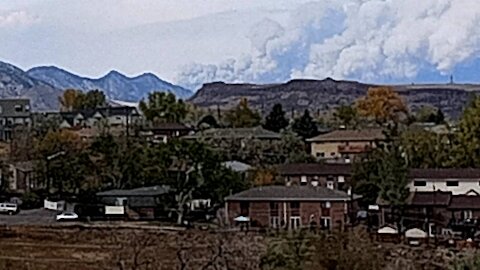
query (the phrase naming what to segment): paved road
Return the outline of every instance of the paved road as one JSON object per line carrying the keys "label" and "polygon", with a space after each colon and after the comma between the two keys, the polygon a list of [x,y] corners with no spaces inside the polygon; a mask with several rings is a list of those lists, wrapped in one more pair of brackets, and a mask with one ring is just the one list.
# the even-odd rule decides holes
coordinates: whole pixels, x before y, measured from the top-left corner
{"label": "paved road", "polygon": [[0,224],[13,225],[47,225],[51,224],[56,223],[55,219],[56,213],[55,211],[48,210],[41,208],[42,209],[23,210],[19,213],[15,215],[0,215]]}

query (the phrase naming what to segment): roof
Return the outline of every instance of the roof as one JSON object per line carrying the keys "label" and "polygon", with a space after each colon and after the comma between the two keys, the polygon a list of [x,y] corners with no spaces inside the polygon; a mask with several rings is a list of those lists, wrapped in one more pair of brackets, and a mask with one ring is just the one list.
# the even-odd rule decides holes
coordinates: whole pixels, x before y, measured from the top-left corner
{"label": "roof", "polygon": [[171,191],[169,186],[152,186],[150,187],[144,187],[132,189],[116,189],[102,192],[98,192],[96,195],[100,197],[115,197],[122,196],[126,197],[133,196],[139,197],[148,196],[157,196],[165,194]]}
{"label": "roof", "polygon": [[425,179],[434,180],[455,179],[471,179],[477,181],[480,179],[480,169],[468,168],[448,168],[446,169],[411,169],[409,172],[409,178],[414,179]]}
{"label": "roof", "polygon": [[189,139],[211,138],[228,139],[240,139],[245,138],[266,139],[270,139],[277,140],[281,139],[281,134],[277,133],[263,129],[262,127],[254,127],[252,128],[214,128],[200,131],[192,135],[184,136],[184,138]]}
{"label": "roof", "polygon": [[189,131],[193,129],[181,123],[159,123],[152,127],[148,127],[144,129],[148,131],[154,131],[152,132],[166,130],[173,131],[182,130]]}
{"label": "roof", "polygon": [[448,208],[453,210],[457,209],[461,210],[462,209],[480,209],[480,196],[472,195],[453,195],[451,199],[450,206],[449,204]]}
{"label": "roof", "polygon": [[292,164],[279,165],[277,168],[279,174],[284,175],[350,175],[352,172],[352,164],[332,164],[310,163],[296,163]]}
{"label": "roof", "polygon": [[451,192],[436,191],[434,192],[414,192],[411,197],[410,201],[410,205],[423,206],[448,206],[450,202],[452,196]]}
{"label": "roof", "polygon": [[363,129],[361,130],[337,130],[308,139],[306,140],[309,142],[326,142],[347,141],[367,141],[384,140],[385,136],[382,129]]}
{"label": "roof", "polygon": [[222,163],[223,166],[233,171],[238,172],[245,172],[251,169],[253,167],[248,164],[238,161],[228,161]]}
{"label": "roof", "polygon": [[[350,200],[350,196],[345,192],[342,191],[329,189],[324,187],[302,186],[263,186],[254,188],[229,196],[224,199],[227,201],[346,201]],[[361,197],[357,195],[354,195],[355,200],[356,199]]]}

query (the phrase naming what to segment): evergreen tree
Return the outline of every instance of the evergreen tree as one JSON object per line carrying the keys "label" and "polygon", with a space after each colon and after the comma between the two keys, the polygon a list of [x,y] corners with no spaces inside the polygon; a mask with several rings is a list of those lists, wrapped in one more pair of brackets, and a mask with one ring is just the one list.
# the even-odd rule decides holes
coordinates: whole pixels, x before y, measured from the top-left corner
{"label": "evergreen tree", "polygon": [[243,97],[237,106],[226,113],[225,117],[228,124],[229,125],[234,128],[239,128],[254,127],[260,125],[261,118],[260,114],[256,111],[251,109],[248,105],[248,100]]}
{"label": "evergreen tree", "polygon": [[186,118],[187,112],[187,108],[185,103],[181,99],[177,100],[174,94],[170,93],[160,92],[154,92],[150,93],[147,101],[141,101],[139,105],[146,119],[150,121],[159,122],[165,122],[169,123],[180,122]]}
{"label": "evergreen tree", "polygon": [[281,104],[275,104],[272,109],[272,110],[266,118],[264,128],[275,132],[279,132],[283,129],[285,129],[288,125],[288,121],[285,116],[285,112],[284,112]]}
{"label": "evergreen tree", "polygon": [[436,116],[435,123],[437,124],[441,124],[445,123],[445,117],[441,109],[439,107],[436,114]]}
{"label": "evergreen tree", "polygon": [[299,118],[295,120],[292,126],[292,130],[304,139],[313,137],[317,135],[318,133],[318,129],[316,124],[313,120],[313,119],[310,115],[308,109],[306,109],[303,115]]}

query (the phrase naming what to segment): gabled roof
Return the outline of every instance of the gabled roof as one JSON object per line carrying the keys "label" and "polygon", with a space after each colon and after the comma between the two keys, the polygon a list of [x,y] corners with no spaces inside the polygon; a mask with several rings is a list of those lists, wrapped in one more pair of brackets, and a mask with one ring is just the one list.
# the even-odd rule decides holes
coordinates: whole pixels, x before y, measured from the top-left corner
{"label": "gabled roof", "polygon": [[[229,196],[224,199],[227,201],[349,201],[351,198],[347,193],[342,191],[329,189],[324,187],[302,186],[263,186],[254,188]],[[354,199],[361,198],[358,195],[354,195]]]}
{"label": "gabled roof", "polygon": [[469,179],[477,181],[480,179],[480,169],[470,168],[448,168],[446,169],[410,169],[409,174],[409,178],[414,179],[424,179],[435,180],[456,179]]}
{"label": "gabled roof", "polygon": [[452,193],[450,192],[437,191],[433,192],[414,192],[412,197],[410,201],[410,205],[419,206],[448,206],[452,197]]}
{"label": "gabled roof", "polygon": [[453,195],[451,199],[450,205],[447,207],[452,210],[475,209],[480,209],[480,196],[470,195]]}
{"label": "gabled roof", "polygon": [[307,142],[328,142],[349,141],[368,141],[385,140],[385,136],[382,129],[362,129],[360,130],[337,130],[308,139],[307,138]]}
{"label": "gabled roof", "polygon": [[278,165],[277,169],[279,174],[282,175],[351,175],[352,171],[352,164],[332,164],[310,163],[295,163],[291,164]]}
{"label": "gabled roof", "polygon": [[192,135],[185,136],[182,138],[189,139],[213,138],[220,139],[241,139],[245,138],[262,139],[266,139],[277,140],[281,139],[281,134],[266,130],[261,127],[254,127],[252,128],[216,128],[200,131]]}
{"label": "gabled roof", "polygon": [[134,196],[138,197],[149,196],[157,196],[162,195],[167,193],[171,190],[169,186],[165,186],[161,185],[163,186],[158,186],[144,187],[132,189],[116,189],[102,192],[98,192],[96,195],[100,197],[116,197],[120,196],[129,197]]}

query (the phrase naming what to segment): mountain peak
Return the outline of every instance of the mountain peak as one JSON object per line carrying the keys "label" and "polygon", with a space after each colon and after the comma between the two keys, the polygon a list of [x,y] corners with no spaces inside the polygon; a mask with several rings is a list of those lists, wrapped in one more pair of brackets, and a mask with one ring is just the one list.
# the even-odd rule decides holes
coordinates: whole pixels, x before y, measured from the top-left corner
{"label": "mountain peak", "polygon": [[112,70],[109,72],[103,77],[101,78],[114,77],[118,77],[128,79],[128,77],[121,73],[115,70]]}

